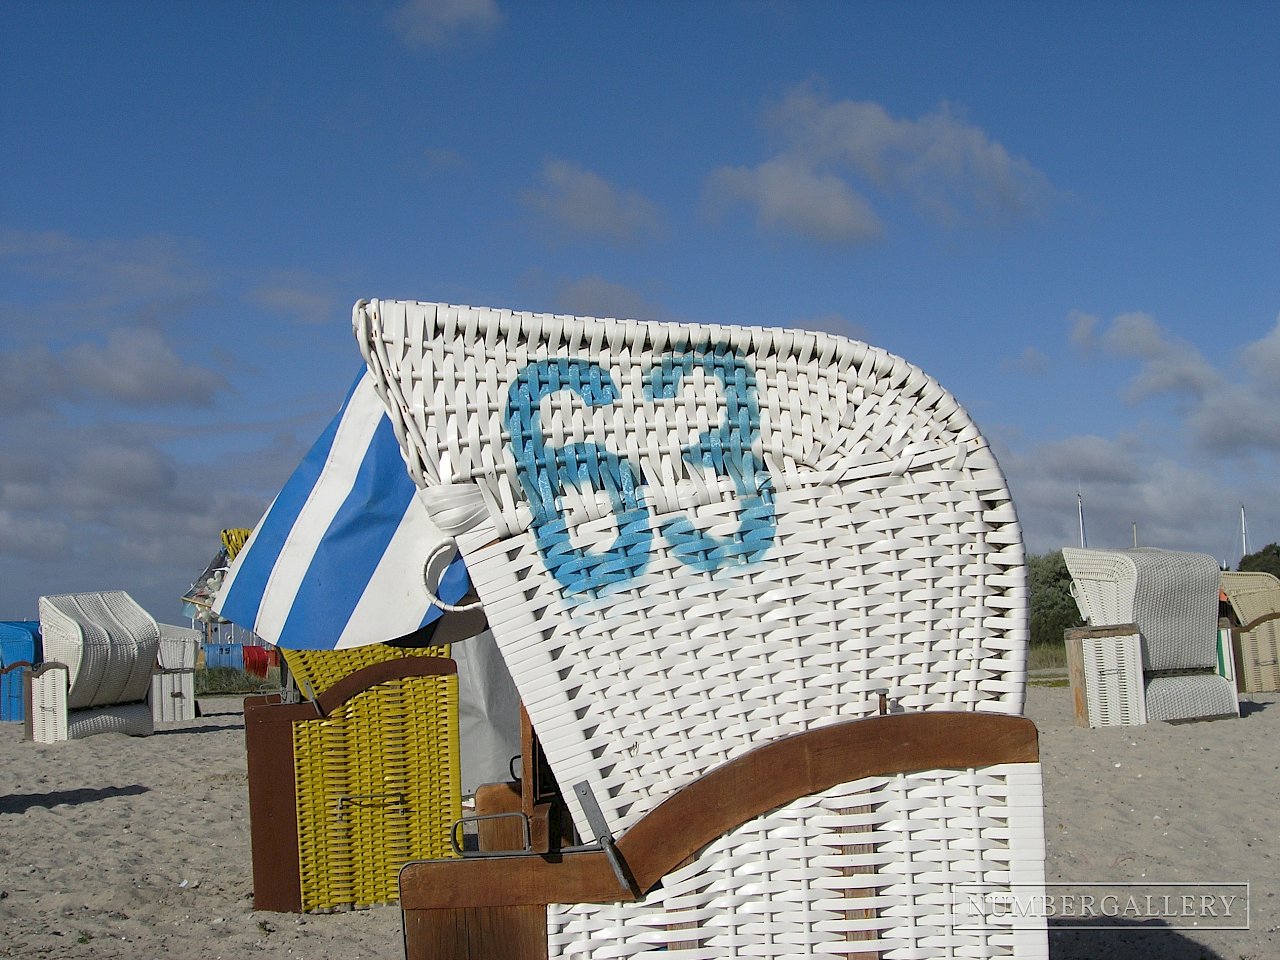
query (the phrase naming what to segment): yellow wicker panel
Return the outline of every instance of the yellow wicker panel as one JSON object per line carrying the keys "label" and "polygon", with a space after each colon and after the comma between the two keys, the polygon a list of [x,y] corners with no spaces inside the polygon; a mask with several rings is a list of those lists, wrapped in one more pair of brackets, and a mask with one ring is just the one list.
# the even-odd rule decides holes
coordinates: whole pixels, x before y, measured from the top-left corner
{"label": "yellow wicker panel", "polygon": [[319,694],[341,679],[356,671],[380,662],[408,656],[426,656],[449,657],[450,650],[449,644],[412,648],[391,647],[385,644],[374,644],[343,650],[281,650],[299,689],[309,696]]}
{"label": "yellow wicker panel", "polygon": [[231,528],[222,530],[221,537],[222,543],[227,552],[228,561],[234,560],[236,556],[243,547],[252,532],[250,528]]}
{"label": "yellow wicker panel", "polygon": [[458,734],[458,688],[456,675],[406,678],[381,684],[354,697],[327,718],[293,724],[301,894],[303,910],[392,902],[397,898],[397,871],[409,860],[450,856],[449,828],[461,815]]}

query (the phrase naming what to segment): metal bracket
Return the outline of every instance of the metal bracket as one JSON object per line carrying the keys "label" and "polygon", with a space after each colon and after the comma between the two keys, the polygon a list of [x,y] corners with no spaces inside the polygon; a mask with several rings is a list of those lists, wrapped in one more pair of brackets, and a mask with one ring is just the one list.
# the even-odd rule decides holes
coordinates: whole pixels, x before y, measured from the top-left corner
{"label": "metal bracket", "polygon": [[639,899],[642,894],[625,861],[617,849],[607,823],[596,799],[589,783],[585,781],[576,784],[573,788],[597,842],[608,860],[621,886],[628,891],[634,898]]}
{"label": "metal bracket", "polygon": [[[454,821],[450,829],[449,838],[452,849],[457,856],[466,858],[510,856],[514,853],[532,853],[531,835],[529,818],[522,811],[510,811],[490,814],[467,816]],[[519,851],[502,850],[498,851],[482,851],[466,850],[464,843],[460,843],[458,829],[468,823],[490,820],[512,818],[520,818],[523,838],[523,848]]]}

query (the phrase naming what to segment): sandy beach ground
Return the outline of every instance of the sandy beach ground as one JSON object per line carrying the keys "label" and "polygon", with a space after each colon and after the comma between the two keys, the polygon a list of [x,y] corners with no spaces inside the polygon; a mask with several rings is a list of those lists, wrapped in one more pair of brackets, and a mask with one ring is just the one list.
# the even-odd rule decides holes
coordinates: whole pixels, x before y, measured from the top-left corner
{"label": "sandy beach ground", "polygon": [[[50,746],[24,743],[19,724],[0,724],[0,957],[111,958],[167,957],[182,960],[253,957],[348,960],[403,957],[399,913],[393,905],[338,914],[302,916],[254,912],[252,894],[243,726],[239,699],[206,699],[199,721],[163,727],[150,739],[111,734]],[[1270,960],[1280,956],[1280,694],[1247,695],[1241,720],[1088,731],[1073,726],[1067,689],[1032,687],[1027,712],[1039,725],[1044,769],[1049,881],[1126,882],[1249,881],[1250,930],[1174,930],[1149,926],[1120,930],[1052,930],[1050,955],[1056,960],[1123,958]]]}

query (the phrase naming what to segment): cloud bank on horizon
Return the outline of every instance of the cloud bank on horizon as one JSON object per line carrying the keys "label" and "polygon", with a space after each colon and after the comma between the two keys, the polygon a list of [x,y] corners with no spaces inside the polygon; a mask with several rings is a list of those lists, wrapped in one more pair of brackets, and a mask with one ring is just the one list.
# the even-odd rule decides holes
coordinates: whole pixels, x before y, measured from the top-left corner
{"label": "cloud bank on horizon", "polygon": [[24,9],[10,14],[12,37],[37,49],[58,37],[64,66],[48,76],[18,62],[0,67],[15,117],[1,133],[9,175],[0,192],[0,619],[32,616],[40,593],[125,588],[162,619],[178,619],[178,598],[216,550],[221,528],[253,525],[339,403],[360,360],[347,325],[351,302],[363,296],[407,297],[590,315],[798,326],[867,339],[915,362],[953,391],[984,427],[1008,475],[1031,551],[1075,543],[1077,492],[1084,498],[1091,545],[1128,546],[1135,527],[1142,543],[1239,559],[1239,508],[1247,505],[1252,548],[1280,538],[1275,479],[1280,451],[1280,205],[1267,159],[1280,147],[1280,106],[1263,94],[1280,70],[1258,37],[1273,36],[1280,14],[1243,4],[1217,16],[1195,9],[1099,11],[1045,33],[1045,10],[1012,10],[997,28],[958,11],[918,24],[910,10],[626,5],[537,11],[487,0],[417,0],[380,9],[326,8],[323,15],[226,9]]}

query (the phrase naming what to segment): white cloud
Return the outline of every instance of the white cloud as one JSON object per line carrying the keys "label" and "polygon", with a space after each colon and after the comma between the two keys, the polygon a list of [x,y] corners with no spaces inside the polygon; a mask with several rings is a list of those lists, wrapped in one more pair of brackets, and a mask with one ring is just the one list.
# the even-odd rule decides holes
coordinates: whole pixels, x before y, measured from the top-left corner
{"label": "white cloud", "polygon": [[544,163],[540,176],[540,189],[527,191],[521,197],[527,205],[572,234],[601,237],[619,243],[628,243],[659,235],[662,229],[662,218],[657,206],[636,192],[620,189],[595,173],[563,160],[549,160]]}
{"label": "white cloud", "polygon": [[1005,360],[1001,365],[1005,371],[1035,376],[1044,374],[1049,370],[1050,364],[1049,358],[1045,353],[1034,346],[1028,346],[1016,357]]}
{"label": "white cloud", "polygon": [[637,320],[664,319],[663,311],[638,292],[624,285],[609,281],[597,276],[587,276],[576,280],[562,283],[556,293],[556,309],[574,315]]}
{"label": "white cloud", "polygon": [[826,243],[847,244],[864,242],[881,236],[883,226],[867,201],[842,179],[830,173],[817,173],[803,163],[787,159],[770,161],[753,168],[725,167],[712,172],[707,184],[706,198],[713,209],[722,209],[738,201],[746,202],[756,210],[757,223],[762,228],[783,228]]}
{"label": "white cloud", "polygon": [[54,560],[65,555],[70,538],[69,525],[65,522],[51,521],[13,513],[0,508],[0,541],[4,546],[3,552],[6,556],[23,560]]}
{"label": "white cloud", "polygon": [[895,118],[879,103],[851,100],[831,101],[809,83],[792,89],[779,104],[766,111],[766,124],[779,140],[779,153],[753,168],[724,167],[712,172],[706,187],[711,200],[736,199],[756,206],[761,226],[793,229],[821,242],[846,244],[874,239],[883,231],[867,195],[874,192],[886,197],[903,196],[928,218],[951,225],[971,221],[1003,225],[1042,214],[1057,193],[1042,172],[945,105],[914,120]]}
{"label": "white cloud", "polygon": [[86,240],[55,231],[25,231],[0,228],[0,265],[44,283],[57,295],[38,307],[46,313],[57,312],[65,324],[77,326],[96,325],[113,322],[122,312],[154,311],[159,304],[189,304],[207,295],[213,285],[209,276],[196,265],[191,244],[167,236],[118,239]]}
{"label": "white cloud", "polygon": [[276,313],[287,315],[297,323],[305,325],[326,325],[336,318],[338,301],[331,282],[326,278],[303,271],[274,271],[264,282],[248,291],[245,297],[250,303]]}
{"label": "white cloud", "polygon": [[69,388],[74,391],[86,391],[130,406],[143,407],[159,404],[173,404],[195,407],[208,407],[218,392],[227,386],[223,377],[209,369],[184,361],[158,331],[143,327],[110,330],[104,344],[81,342],[68,351],[63,365]]}
{"label": "white cloud", "polygon": [[1114,355],[1138,359],[1141,363],[1140,370],[1131,382],[1129,393],[1133,399],[1140,400],[1166,393],[1201,398],[1221,383],[1221,378],[1196,347],[1188,342],[1170,335],[1158,325],[1151,315],[1144,313],[1127,313],[1116,317],[1101,335],[1102,346]]}
{"label": "white cloud", "polygon": [[1039,213],[1054,193],[1046,178],[1027,161],[1014,155],[980,128],[958,117],[951,105],[945,104],[916,120],[896,119],[878,103],[849,100],[830,102],[810,84],[793,89],[779,106],[769,112],[769,123],[779,132],[789,151],[815,165],[830,165],[850,169],[885,191],[900,191],[930,213],[944,220],[954,220],[970,213],[997,220],[1018,219]]}
{"label": "white cloud", "polygon": [[[1145,419],[1121,424],[1113,436],[1070,436],[1042,442],[1012,440],[1000,454],[1031,551],[1039,552],[1077,543],[1076,490],[1083,492],[1089,541],[1092,546],[1123,547],[1130,545],[1135,522],[1141,544],[1206,553],[1232,565],[1239,559],[1239,505],[1248,505],[1251,526],[1262,534],[1258,545],[1275,539],[1280,523],[1280,501],[1273,493],[1280,452],[1280,325],[1267,329],[1257,340],[1244,344],[1234,357],[1215,363],[1192,344],[1168,330],[1148,313],[1125,313],[1104,322],[1089,314],[1071,314],[1070,340],[1091,351],[1085,362],[1094,368],[1102,357],[1112,366],[1100,379]],[[1103,407],[1124,409],[1105,394],[1091,398]]]}
{"label": "white cloud", "polygon": [[392,28],[402,41],[412,47],[442,48],[467,37],[472,37],[489,32],[502,24],[504,17],[495,0],[409,0],[392,10],[389,20]]}
{"label": "white cloud", "polygon": [[1097,316],[1073,310],[1068,317],[1070,328],[1069,337],[1073,345],[1085,350],[1092,349],[1097,346],[1097,328],[1100,320]]}
{"label": "white cloud", "polygon": [[1132,545],[1133,525],[1138,525],[1139,544],[1211,554],[1228,560],[1233,518],[1239,507],[1239,496],[1214,468],[1189,465],[1129,437],[1075,436],[1000,454],[1007,475],[1030,551],[1039,553],[1079,544],[1077,490],[1082,494],[1088,545],[1118,549]]}

